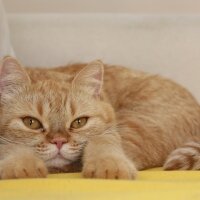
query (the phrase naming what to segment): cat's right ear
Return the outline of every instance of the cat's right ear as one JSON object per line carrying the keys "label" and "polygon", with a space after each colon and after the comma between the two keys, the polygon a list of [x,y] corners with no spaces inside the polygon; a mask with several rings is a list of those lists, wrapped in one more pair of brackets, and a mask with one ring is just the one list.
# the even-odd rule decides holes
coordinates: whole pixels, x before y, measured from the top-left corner
{"label": "cat's right ear", "polygon": [[24,68],[21,65],[15,58],[8,56],[6,57],[4,57],[0,62],[0,94],[1,96],[5,94],[5,96],[9,96],[8,95],[15,92],[19,87],[24,85],[25,84],[30,83],[30,79]]}
{"label": "cat's right ear", "polygon": [[77,93],[85,92],[92,96],[96,98],[99,98],[101,93],[103,82],[104,67],[103,63],[99,60],[97,60],[90,63],[85,67],[77,74],[72,82],[72,85],[73,91],[79,92]]}

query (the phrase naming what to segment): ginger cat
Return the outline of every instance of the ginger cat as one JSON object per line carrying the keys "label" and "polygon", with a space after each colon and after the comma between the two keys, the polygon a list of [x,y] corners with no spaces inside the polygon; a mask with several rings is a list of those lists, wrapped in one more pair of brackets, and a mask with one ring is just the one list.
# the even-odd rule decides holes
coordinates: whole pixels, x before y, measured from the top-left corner
{"label": "ginger cat", "polygon": [[77,64],[65,67],[60,67],[53,69],[39,69],[23,68],[15,58],[6,57],[1,61],[0,86],[0,175],[1,179],[15,178],[44,177],[50,172],[63,172],[79,170],[76,164],[83,163],[82,172],[84,177],[91,178],[132,179],[137,175],[135,171],[164,165],[164,169],[200,169],[200,108],[198,103],[186,89],[171,81],[158,76],[154,76],[144,73],[117,66],[104,66],[102,62],[96,61],[86,64]]}

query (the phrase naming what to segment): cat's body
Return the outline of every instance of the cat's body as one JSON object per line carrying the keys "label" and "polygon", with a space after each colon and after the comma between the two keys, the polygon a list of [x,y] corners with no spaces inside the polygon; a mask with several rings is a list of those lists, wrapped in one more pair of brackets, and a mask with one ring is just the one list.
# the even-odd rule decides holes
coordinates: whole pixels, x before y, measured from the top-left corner
{"label": "cat's body", "polygon": [[[137,169],[141,169],[162,166],[170,152],[185,143],[191,141],[195,141],[198,137],[200,140],[200,106],[187,90],[172,81],[156,75],[152,75],[145,73],[128,69],[120,66],[104,66],[104,100],[108,101],[111,104],[115,111],[119,133],[122,139],[123,148],[128,156],[133,160],[137,167]],[[75,64],[69,66],[50,69],[28,69],[29,74],[33,82],[46,79],[55,79],[55,81],[61,81],[61,80],[67,84],[72,81],[76,74],[88,64]],[[55,73],[64,73],[65,75],[57,76],[55,76]]]}
{"label": "cat's body", "polygon": [[[80,64],[52,69],[35,69],[27,68],[26,71],[30,79],[27,87],[22,89],[15,96],[5,94],[2,100],[2,115],[0,136],[14,142],[23,141],[25,146],[30,146],[33,151],[32,153],[28,151],[32,156],[36,156],[41,167],[39,167],[41,172],[38,176],[42,176],[47,173],[45,167],[46,166],[51,170],[67,171],[69,166],[83,155],[83,173],[86,177],[109,178],[131,178],[135,176],[136,169],[140,170],[148,168],[161,166],[165,163],[165,169],[200,169],[200,164],[198,159],[200,155],[200,108],[198,103],[187,90],[173,82],[158,76],[154,76],[144,73],[117,66],[105,66],[103,89],[102,88],[102,80],[103,74],[101,62],[95,62],[90,64],[85,68],[86,64]],[[31,116],[37,119],[42,123],[45,134],[39,134],[34,130],[30,135],[26,135],[28,130],[18,131],[24,128],[16,119],[11,124],[12,118],[17,118],[22,117]],[[17,176],[15,171],[9,176],[6,170],[6,156],[12,154],[6,148],[0,147],[0,156],[4,154],[0,163],[0,173],[2,178],[17,177],[28,177],[28,169],[19,169],[23,172]],[[88,122],[81,129],[70,129],[70,124],[74,119],[87,117]],[[14,144],[14,149],[19,147],[20,153],[12,157],[17,157],[26,150],[20,150],[20,144]],[[19,80],[19,89],[22,82],[28,77],[21,77]],[[28,144],[32,134],[35,141]],[[42,165],[39,159],[43,159],[46,163]],[[9,127],[17,127],[13,132]],[[62,143],[60,148],[60,139],[57,138],[62,138]],[[56,144],[60,152],[55,150]],[[24,112],[20,111],[24,105]],[[10,113],[7,107],[11,108]],[[5,146],[13,144],[3,144]],[[47,148],[49,152],[45,154]],[[56,154],[51,157],[50,154]],[[168,161],[165,162],[169,155]],[[10,118],[11,112],[13,116]],[[193,143],[186,143],[193,141]]]}

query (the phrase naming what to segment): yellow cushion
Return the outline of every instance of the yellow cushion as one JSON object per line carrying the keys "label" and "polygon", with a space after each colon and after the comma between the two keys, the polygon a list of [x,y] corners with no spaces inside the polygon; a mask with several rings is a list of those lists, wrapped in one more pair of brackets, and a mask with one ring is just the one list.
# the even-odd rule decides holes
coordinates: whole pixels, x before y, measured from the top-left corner
{"label": "yellow cushion", "polygon": [[200,199],[200,172],[196,171],[163,171],[160,169],[154,169],[156,170],[140,171],[137,178],[138,179],[129,181],[123,180],[99,180],[83,179],[79,173],[69,174],[57,174],[49,175],[47,179],[31,179],[9,180],[0,180],[0,200],[59,200],[63,199],[76,200],[80,199],[83,200],[113,200],[155,200],[193,200]]}

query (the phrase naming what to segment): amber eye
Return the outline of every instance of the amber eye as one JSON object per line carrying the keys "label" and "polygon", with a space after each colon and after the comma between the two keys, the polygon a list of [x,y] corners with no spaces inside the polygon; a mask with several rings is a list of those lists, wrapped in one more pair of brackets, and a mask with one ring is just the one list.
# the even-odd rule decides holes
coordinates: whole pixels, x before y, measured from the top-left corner
{"label": "amber eye", "polygon": [[42,129],[43,127],[39,120],[35,119],[37,118],[29,117],[25,117],[21,120],[23,120],[23,122],[28,128],[36,130],[38,129]]}
{"label": "amber eye", "polygon": [[82,127],[87,123],[88,117],[80,117],[82,118],[78,118],[71,123],[71,128],[77,129]]}

